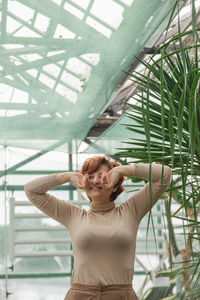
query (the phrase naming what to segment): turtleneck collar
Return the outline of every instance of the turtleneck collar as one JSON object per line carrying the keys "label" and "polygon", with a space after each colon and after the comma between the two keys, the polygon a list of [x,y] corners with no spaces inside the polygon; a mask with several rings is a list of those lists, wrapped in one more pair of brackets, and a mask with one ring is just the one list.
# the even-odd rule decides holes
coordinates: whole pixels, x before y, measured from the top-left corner
{"label": "turtleneck collar", "polygon": [[106,211],[111,209],[115,207],[115,202],[113,201],[109,201],[111,202],[100,204],[99,204],[92,202],[90,204],[90,211],[98,212],[99,211]]}

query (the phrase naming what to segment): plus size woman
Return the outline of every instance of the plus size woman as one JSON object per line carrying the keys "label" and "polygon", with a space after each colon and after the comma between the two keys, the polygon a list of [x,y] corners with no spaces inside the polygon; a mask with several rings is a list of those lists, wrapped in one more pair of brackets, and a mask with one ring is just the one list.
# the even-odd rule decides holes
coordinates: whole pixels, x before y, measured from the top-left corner
{"label": "plus size woman", "polygon": [[[72,277],[71,286],[64,300],[136,300],[137,297],[132,287],[137,230],[141,220],[150,209],[158,200],[169,184],[171,176],[171,169],[167,166],[155,163],[149,164],[145,164],[141,163],[129,165],[120,165],[116,162],[111,161],[106,157],[93,157],[85,161],[80,172],[69,172],[57,173],[41,177],[26,183],[24,188],[27,196],[31,202],[47,215],[65,226],[69,233],[72,241],[74,260],[74,267],[72,273]],[[90,201],[90,207],[88,211],[73,204],[68,201],[61,200],[52,195],[48,194],[47,191],[66,182],[70,182],[77,188],[85,191]],[[151,190],[148,183],[138,191],[133,194],[129,199],[117,207],[114,201],[123,190],[122,181],[128,176],[150,180],[151,177]]]}

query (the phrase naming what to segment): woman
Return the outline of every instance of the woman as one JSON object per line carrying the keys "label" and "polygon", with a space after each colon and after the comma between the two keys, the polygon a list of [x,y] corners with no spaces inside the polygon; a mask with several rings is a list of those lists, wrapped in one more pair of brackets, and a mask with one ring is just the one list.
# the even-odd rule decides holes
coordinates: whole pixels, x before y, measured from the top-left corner
{"label": "woman", "polygon": [[[116,162],[112,162],[105,157],[93,157],[85,161],[80,172],[66,172],[53,174],[39,178],[25,184],[25,192],[30,201],[42,211],[49,216],[65,226],[69,232],[72,240],[74,259],[74,268],[72,272],[72,282],[71,286],[64,300],[96,300],[100,299],[105,300],[136,300],[137,297],[132,287],[132,283],[134,270],[134,264],[136,237],[139,223],[143,217],[157,201],[170,183],[171,174],[171,170],[168,166],[164,166],[155,163],[151,164],[146,164],[120,165]],[[70,203],[60,200],[46,192],[51,189],[66,182],[70,182],[77,188],[85,191],[90,200],[90,209],[88,211]],[[114,200],[123,190],[122,183],[125,176],[147,179],[151,178],[151,193],[149,193],[149,182],[132,196],[126,201],[116,208]]]}

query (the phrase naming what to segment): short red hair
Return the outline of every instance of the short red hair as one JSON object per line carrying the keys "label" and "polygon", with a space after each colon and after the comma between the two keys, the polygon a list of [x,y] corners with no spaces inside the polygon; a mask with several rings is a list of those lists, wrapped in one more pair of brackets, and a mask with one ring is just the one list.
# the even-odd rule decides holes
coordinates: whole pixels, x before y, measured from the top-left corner
{"label": "short red hair", "polygon": [[[105,156],[97,156],[85,160],[85,161],[80,172],[84,175],[85,174],[90,174],[98,170],[101,166],[102,165],[106,165],[111,171],[111,169],[120,165],[119,163],[115,161],[111,161]],[[122,185],[122,183],[124,179],[124,177],[121,177],[119,181],[116,185],[117,185],[117,189],[111,194],[110,199],[112,201],[114,201],[117,197],[124,189],[124,188]]]}

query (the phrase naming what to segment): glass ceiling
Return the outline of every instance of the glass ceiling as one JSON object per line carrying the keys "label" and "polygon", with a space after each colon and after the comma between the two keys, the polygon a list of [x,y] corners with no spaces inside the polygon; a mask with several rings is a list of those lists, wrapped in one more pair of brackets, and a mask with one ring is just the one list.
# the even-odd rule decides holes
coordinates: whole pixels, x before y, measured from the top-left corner
{"label": "glass ceiling", "polygon": [[[173,5],[174,0],[114,0],[31,0],[9,0],[0,2],[1,11],[0,16],[1,23],[0,42],[0,74],[1,78],[0,87],[0,144],[5,145],[36,149],[42,149],[55,146],[62,151],[73,152],[85,138],[98,117],[112,101],[117,92],[119,83],[125,75],[123,71],[127,71],[134,60],[134,55],[138,55],[153,34],[160,34],[159,29],[168,16]],[[69,150],[66,143],[72,143],[73,147]]]}

